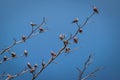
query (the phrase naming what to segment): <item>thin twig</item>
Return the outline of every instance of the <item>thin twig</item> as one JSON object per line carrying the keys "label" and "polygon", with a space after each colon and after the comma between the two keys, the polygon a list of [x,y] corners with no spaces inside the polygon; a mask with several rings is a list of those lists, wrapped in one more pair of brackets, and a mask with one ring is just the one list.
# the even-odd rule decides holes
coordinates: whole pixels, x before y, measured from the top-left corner
{"label": "thin twig", "polygon": [[96,68],[95,70],[80,80],[86,80],[90,77],[95,75],[94,74],[102,69],[103,68]]}
{"label": "thin twig", "polygon": [[86,21],[82,24],[80,28],[82,28],[86,25],[89,20],[95,13],[94,11],[90,16],[86,18]]}
{"label": "thin twig", "polygon": [[90,54],[88,58],[84,64],[83,68],[84,69],[79,71],[80,73],[78,79],[79,80],[81,80],[83,76],[83,74],[84,74],[86,70],[89,65],[90,61],[92,57],[92,54]]}
{"label": "thin twig", "polygon": [[92,72],[87,75],[88,76],[83,77],[83,75],[85,72],[87,68],[91,63],[91,61],[92,55],[90,54],[88,58],[84,64],[83,69],[83,70],[78,69],[80,68],[76,68],[79,72],[78,80],[86,80],[90,77],[95,75],[94,74],[98,71],[102,69],[102,67],[97,68]]}
{"label": "thin twig", "polygon": [[78,80],[81,80],[81,76],[82,70],[80,70],[77,66],[76,70],[77,69],[79,73]]}
{"label": "thin twig", "polygon": [[29,69],[25,69],[20,72],[14,75],[10,74],[5,74],[4,72],[1,76],[0,74],[0,77],[5,77],[6,79],[4,80],[11,80],[25,73],[29,71]]}

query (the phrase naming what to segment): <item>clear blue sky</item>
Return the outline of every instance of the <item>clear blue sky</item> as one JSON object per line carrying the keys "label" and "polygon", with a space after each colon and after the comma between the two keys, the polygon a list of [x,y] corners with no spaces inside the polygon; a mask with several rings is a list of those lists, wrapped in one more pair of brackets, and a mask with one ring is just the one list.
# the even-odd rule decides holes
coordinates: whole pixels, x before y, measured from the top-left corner
{"label": "clear blue sky", "polygon": [[[120,75],[120,64],[119,60],[120,54],[120,21],[119,23],[120,19],[119,15],[120,13],[119,7],[120,9],[120,4],[119,6],[120,1],[116,0],[108,0],[110,1],[102,0],[1,0],[0,3],[0,49],[4,48],[12,43],[14,37],[18,40],[20,39],[22,35],[26,35],[31,31],[30,24],[29,24],[31,21],[38,24],[41,22],[43,17],[46,17],[47,21],[47,25],[44,27],[48,27],[48,31],[27,41],[26,43],[18,45],[11,50],[15,52],[19,55],[22,54],[24,49],[27,49],[29,52],[29,57],[27,58],[22,58],[9,61],[1,65],[0,66],[0,73],[4,72],[11,73],[15,74],[15,73],[20,71],[21,70],[26,66],[27,62],[31,62],[31,64],[35,64],[36,62],[39,66],[43,58],[47,62],[50,57],[50,52],[53,51],[57,52],[62,45],[58,37],[59,34],[62,33],[69,35],[71,31],[73,34],[75,25],[71,24],[71,21],[76,17],[78,17],[80,23],[84,22],[84,21],[88,15],[89,16],[92,12],[92,6],[94,5],[98,7],[99,11],[99,15],[96,14],[88,23],[84,29],[84,30],[83,34],[79,35],[79,43],[80,44],[71,46],[73,48],[79,47],[79,50],[74,51],[66,57],[64,54],[60,56],[56,59],[57,64],[52,63],[37,79],[38,80],[77,80],[78,74],[77,70],[74,68],[78,67],[82,68],[82,65],[90,53],[94,53],[93,60],[93,64],[89,67],[87,72],[85,73],[88,73],[93,70],[97,67],[104,66],[105,68],[97,73],[96,74],[97,78],[96,76],[95,80],[119,80],[120,78],[119,73]],[[24,75],[19,78],[16,79],[18,80],[30,80],[32,75],[28,73]],[[1,60],[3,56],[3,54],[0,58]]]}

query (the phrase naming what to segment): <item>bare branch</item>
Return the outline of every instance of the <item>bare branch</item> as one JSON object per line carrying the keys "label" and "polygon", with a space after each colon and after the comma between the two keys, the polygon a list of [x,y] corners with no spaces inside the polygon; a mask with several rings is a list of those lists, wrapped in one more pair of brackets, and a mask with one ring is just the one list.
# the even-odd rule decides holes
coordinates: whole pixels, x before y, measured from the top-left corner
{"label": "bare branch", "polygon": [[[94,71],[88,74],[87,76],[83,77],[83,74],[84,74],[87,68],[91,63],[92,54],[89,55],[88,59],[86,60],[86,62],[84,63],[83,70],[81,70],[79,68],[76,68],[78,71],[79,72],[78,80],[87,80],[89,77],[94,76],[95,73],[102,69],[102,67],[97,68]],[[83,77],[83,78],[82,77]]]}
{"label": "bare branch", "polygon": [[58,53],[57,52],[56,57],[55,55],[53,59],[53,57],[49,59],[51,60],[47,61],[49,62],[45,64],[45,66],[40,69],[38,73],[35,74],[35,76],[33,76],[32,80],[35,80],[38,75],[51,63],[59,56],[66,47],[66,45],[64,45],[64,47],[60,49]]}
{"label": "bare branch", "polygon": [[92,72],[80,80],[86,80],[90,77],[95,75],[94,74],[102,69],[103,68],[98,67],[100,68],[97,68]]}
{"label": "bare branch", "polygon": [[45,25],[46,22],[44,17],[43,20],[41,24],[39,25],[38,25],[34,30],[32,26],[32,30],[26,38],[26,36],[22,36],[22,40],[17,40],[19,41],[14,40],[12,44],[6,48],[0,51],[0,55],[6,52],[7,52],[16,45],[20,43],[23,43],[30,38],[39,34],[41,33],[37,33],[36,35],[36,31],[40,29],[38,28],[40,28],[44,25]]}
{"label": "bare branch", "polygon": [[83,75],[85,72],[87,68],[88,67],[92,57],[92,54],[90,54],[88,58],[84,64],[83,69],[84,70],[80,70],[78,67],[79,71],[78,69],[79,72],[79,75],[78,80],[81,80]]}
{"label": "bare branch", "polygon": [[0,77],[5,77],[6,79],[4,80],[11,80],[19,76],[24,74],[25,73],[29,71],[29,69],[25,69],[27,68],[24,69],[20,72],[14,75],[10,74],[5,74],[4,72],[1,76],[0,74]]}
{"label": "bare branch", "polygon": [[0,60],[0,64],[4,63],[5,62],[10,60],[15,59],[22,57],[25,57],[23,56],[27,57],[28,55],[28,51],[26,50],[24,50],[24,54],[20,55],[18,55],[14,52],[10,52],[9,50],[10,56],[4,56],[3,59]]}
{"label": "bare branch", "polygon": [[86,21],[82,24],[80,28],[82,28],[86,25],[89,20],[95,13],[94,11],[90,16],[86,18]]}
{"label": "bare branch", "polygon": [[[56,52],[51,52],[51,57],[48,61],[48,62],[45,63],[44,60],[42,60],[41,65],[42,66],[39,70],[38,73],[36,70],[38,66],[36,63],[33,67],[30,63],[27,64],[28,68],[29,69],[25,69],[18,73],[14,75],[9,74],[5,75],[5,74],[0,75],[0,77],[6,77],[6,80],[10,80],[23,74],[29,71],[32,75],[32,80],[34,80],[54,61],[60,54],[71,51],[71,50],[68,45],[69,45],[71,40],[75,41],[73,42],[77,44],[78,42],[78,38],[77,36],[78,34],[83,32],[82,28],[86,25],[89,19],[96,13],[98,13],[98,11],[96,7],[94,7],[93,11],[94,11],[90,16],[86,18],[85,22],[81,25],[79,25],[79,19],[77,18],[72,21],[72,23],[77,25],[77,29],[75,33],[72,35],[71,33],[70,35],[66,40],[66,36],[63,34],[60,35],[59,38],[63,43],[62,49],[61,47],[58,51],[59,52],[54,53]],[[11,49],[12,48],[16,45],[20,43],[24,43],[25,42],[29,39],[43,32],[45,32],[45,30],[42,26],[45,24],[46,24],[45,18],[43,18],[43,20],[40,25],[36,26],[38,25],[32,22],[29,24],[32,26],[31,31],[28,35],[28,36],[23,35],[21,38],[21,40],[16,41],[16,39],[14,39],[13,43],[11,45],[4,49],[0,51],[0,55],[6,52],[9,52]],[[89,55],[89,56],[85,63],[84,62],[83,70],[78,69],[80,68],[76,68],[79,72],[79,79],[77,80],[85,80],[91,76],[96,72],[100,70],[99,68],[96,69],[92,72],[83,78],[82,78],[84,73],[89,65],[91,60],[92,55]],[[13,54],[12,52],[11,57],[4,56],[3,58],[4,59],[0,61],[0,64],[2,64],[2,63],[15,58],[18,58],[14,52]],[[24,56],[26,56],[27,58],[28,53],[26,49],[24,52]]]}
{"label": "bare branch", "polygon": [[77,69],[79,73],[78,80],[82,80],[81,79],[82,70],[80,70],[77,66],[76,70]]}
{"label": "bare branch", "polygon": [[[62,35],[62,34],[58,37],[62,40],[63,40],[64,46],[57,52],[59,53],[56,53],[56,56],[50,58],[50,60],[44,65],[45,66],[41,68],[38,72],[38,73],[37,73],[33,76],[32,80],[35,80],[40,74],[41,72],[42,74],[42,71],[48,67],[50,63],[52,63],[65,49],[66,51],[67,45],[68,45],[70,40],[73,39],[75,39],[76,44],[78,39],[76,38],[75,38],[78,34],[79,33],[81,28],[83,28],[84,25],[85,27],[85,25],[88,21],[94,14],[93,12],[92,15],[91,14],[89,18],[87,18],[87,19],[83,25],[82,26],[78,25],[78,18],[76,22],[75,20],[74,23],[76,23],[78,28],[74,35],[71,35],[68,39],[64,40],[63,39],[65,38],[65,35]],[[85,66],[85,68],[81,74],[83,74],[86,68]],[[86,63],[86,65],[87,65],[87,64]]]}

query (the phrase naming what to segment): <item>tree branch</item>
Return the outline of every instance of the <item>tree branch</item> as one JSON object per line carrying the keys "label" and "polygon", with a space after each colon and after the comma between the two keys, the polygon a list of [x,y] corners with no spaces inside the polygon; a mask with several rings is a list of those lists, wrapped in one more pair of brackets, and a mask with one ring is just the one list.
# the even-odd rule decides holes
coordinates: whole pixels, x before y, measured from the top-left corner
{"label": "tree branch", "polygon": [[[39,34],[40,34],[41,30],[42,26],[46,23],[45,20],[45,18],[43,18],[43,20],[40,25],[39,25],[34,29],[33,27],[36,27],[34,26],[33,26],[32,25],[32,30],[26,38],[26,36],[22,37],[22,40],[17,40],[19,41],[14,40],[14,41],[11,45],[6,48],[1,50],[0,53],[0,55],[6,52],[7,52],[16,45],[20,43],[23,43],[30,38]],[[36,34],[34,33],[38,30],[40,31],[38,34]],[[43,28],[43,30],[44,30],[44,29]],[[42,30],[42,32],[43,32],[43,31]]]}
{"label": "tree branch", "polygon": [[88,58],[84,64],[83,69],[84,70],[80,70],[78,67],[77,70],[79,71],[79,75],[78,80],[81,80],[83,75],[85,72],[87,68],[90,64],[91,62],[92,54],[90,54]]}
{"label": "tree branch", "polygon": [[29,69],[25,69],[20,72],[14,75],[10,74],[5,74],[4,72],[1,76],[0,74],[0,77],[5,77],[6,79],[4,80],[11,80],[25,73],[29,71]]}
{"label": "tree branch", "polygon": [[[63,41],[64,45],[58,52],[55,57],[52,56],[48,62],[43,66],[42,67],[33,77],[32,80],[35,80],[40,74],[41,72],[42,74],[43,70],[47,68],[50,64],[51,63],[64,51],[69,43],[69,42],[72,38],[73,40],[75,36],[76,37],[80,31],[80,29],[84,27],[88,21],[94,14],[94,11],[86,20],[82,26],[79,25],[78,22],[75,22],[78,28],[76,32],[75,31],[74,35],[71,35],[68,39],[64,40],[63,39],[65,36],[62,36],[61,34],[60,39],[62,39]],[[84,72],[86,68],[84,68],[84,71],[83,72]],[[83,74],[83,73],[82,73],[82,74]]]}
{"label": "tree branch", "polygon": [[98,67],[100,68],[97,68],[92,72],[80,80],[86,80],[90,77],[95,75],[94,74],[102,69],[103,68]]}

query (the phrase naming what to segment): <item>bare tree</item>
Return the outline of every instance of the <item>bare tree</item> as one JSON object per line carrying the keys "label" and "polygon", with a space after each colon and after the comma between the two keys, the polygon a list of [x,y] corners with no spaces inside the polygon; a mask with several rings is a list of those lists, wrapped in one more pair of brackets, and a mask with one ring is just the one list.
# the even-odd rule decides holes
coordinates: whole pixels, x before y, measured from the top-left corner
{"label": "bare tree", "polygon": [[[79,41],[79,37],[76,37],[83,32],[83,29],[89,20],[94,15],[99,13],[98,9],[94,6],[93,9],[93,11],[90,16],[87,17],[83,24],[79,24],[79,20],[80,19],[76,18],[71,22],[76,25],[77,29],[75,32],[76,33],[70,34],[69,38],[68,36],[67,38],[65,34],[61,34],[59,35],[59,39],[62,41],[63,45],[57,52],[51,51],[51,57],[46,63],[43,58],[40,66],[38,68],[38,64],[31,65],[30,62],[27,63],[25,69],[24,68],[21,72],[17,72],[19,73],[12,75],[14,74],[2,73],[0,76],[1,77],[5,77],[6,79],[4,80],[11,80],[27,72],[30,72],[32,75],[32,79],[30,80],[35,80],[51,63],[54,62],[57,57],[63,53],[66,53],[71,52],[71,48],[69,46],[73,40],[74,45],[75,43],[76,45]],[[24,43],[29,39],[37,35],[46,31],[46,29],[42,27],[46,24],[46,21],[44,17],[43,20],[40,25],[38,25],[32,22],[30,23],[31,27],[31,31],[28,36],[23,35],[21,38],[22,39],[17,41],[15,38],[12,44],[5,48],[0,51],[0,55],[4,54],[5,53],[9,53],[12,55],[10,56],[5,56],[5,54],[3,58],[0,62],[1,65],[4,62],[8,61],[12,59],[17,58],[24,56],[26,57],[28,56],[28,52],[25,48],[24,52],[25,53],[19,56],[14,52],[11,52],[11,49],[18,44],[23,43]],[[95,69],[94,71],[87,75],[88,76],[83,77],[83,75],[88,66],[89,66],[91,57],[93,56],[91,55],[90,55],[87,60],[84,64],[83,70],[80,70],[78,67],[77,69],[79,72],[79,76],[78,80],[86,80],[90,77],[96,72],[100,70],[100,68]]]}

